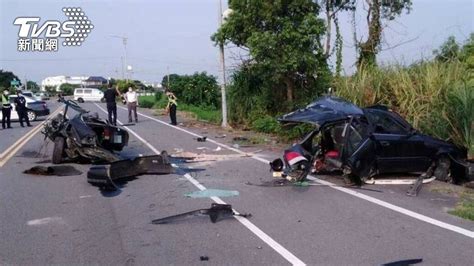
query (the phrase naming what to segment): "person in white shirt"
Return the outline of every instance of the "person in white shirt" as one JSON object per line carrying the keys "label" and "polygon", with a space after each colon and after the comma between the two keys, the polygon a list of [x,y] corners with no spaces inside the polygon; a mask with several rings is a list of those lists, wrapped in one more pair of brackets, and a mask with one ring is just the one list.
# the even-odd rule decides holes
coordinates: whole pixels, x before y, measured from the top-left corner
{"label": "person in white shirt", "polygon": [[127,103],[128,111],[129,123],[133,122],[132,121],[132,111],[133,111],[135,119],[135,122],[138,122],[137,113],[137,99],[138,95],[137,94],[132,88],[133,87],[130,87],[129,86],[128,91],[125,95],[125,99]]}

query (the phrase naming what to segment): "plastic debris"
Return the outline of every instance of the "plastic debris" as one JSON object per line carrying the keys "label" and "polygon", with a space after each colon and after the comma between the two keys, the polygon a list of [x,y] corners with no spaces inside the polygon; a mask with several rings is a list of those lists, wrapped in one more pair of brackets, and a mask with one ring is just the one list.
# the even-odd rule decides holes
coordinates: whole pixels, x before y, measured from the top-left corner
{"label": "plastic debris", "polygon": [[207,190],[197,191],[190,193],[185,194],[186,197],[195,198],[201,198],[220,197],[228,197],[239,196],[239,191],[231,190],[210,189],[205,189]]}

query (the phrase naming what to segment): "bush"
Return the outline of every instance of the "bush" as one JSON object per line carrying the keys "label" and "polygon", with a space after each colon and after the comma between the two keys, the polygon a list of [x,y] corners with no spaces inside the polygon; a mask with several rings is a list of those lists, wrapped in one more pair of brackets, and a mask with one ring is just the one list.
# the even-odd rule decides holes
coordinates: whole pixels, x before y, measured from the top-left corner
{"label": "bush", "polygon": [[259,118],[252,122],[252,129],[258,131],[258,132],[269,133],[278,133],[281,129],[280,125],[276,119],[270,116],[266,116]]}
{"label": "bush", "polygon": [[145,108],[151,108],[153,107],[155,103],[154,96],[139,96],[138,99],[139,106]]}

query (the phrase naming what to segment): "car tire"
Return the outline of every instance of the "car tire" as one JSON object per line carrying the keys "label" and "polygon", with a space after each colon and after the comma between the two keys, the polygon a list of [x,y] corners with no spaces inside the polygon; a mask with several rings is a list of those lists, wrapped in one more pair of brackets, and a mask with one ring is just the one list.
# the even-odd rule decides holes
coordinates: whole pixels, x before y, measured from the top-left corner
{"label": "car tire", "polygon": [[62,137],[56,137],[54,141],[54,145],[52,159],[52,163],[55,164],[59,164],[62,162],[63,158],[65,142],[65,139]]}
{"label": "car tire", "polygon": [[102,103],[105,103],[106,100],[105,97],[100,100]]}
{"label": "car tire", "polygon": [[83,98],[78,98],[78,100],[76,100],[80,103],[84,103],[84,102]]}
{"label": "car tire", "polygon": [[449,183],[453,183],[453,179],[450,173],[450,169],[451,163],[450,159],[446,156],[441,156],[436,162],[436,167],[433,174],[436,178],[436,179],[440,181]]}
{"label": "car tire", "polygon": [[36,121],[37,116],[35,112],[33,111],[27,111],[27,114],[29,121]]}

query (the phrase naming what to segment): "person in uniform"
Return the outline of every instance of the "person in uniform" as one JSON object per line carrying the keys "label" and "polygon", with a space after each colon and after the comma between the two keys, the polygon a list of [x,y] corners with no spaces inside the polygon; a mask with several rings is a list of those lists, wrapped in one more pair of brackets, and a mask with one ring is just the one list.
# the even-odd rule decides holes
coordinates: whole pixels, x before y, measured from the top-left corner
{"label": "person in uniform", "polygon": [[11,103],[10,105],[8,94],[9,96],[9,90],[5,89],[3,92],[2,96],[1,94],[2,110],[2,125],[3,129],[10,128],[11,128],[10,120],[11,114]]}
{"label": "person in uniform", "polygon": [[167,112],[169,112],[171,123],[171,124],[176,126],[177,124],[176,118],[177,104],[177,97],[168,89],[166,89],[165,92],[168,98],[168,104],[166,108]]}
{"label": "person in uniform", "polygon": [[17,90],[17,96],[15,100],[14,101],[15,105],[15,109],[18,115],[21,127],[24,127],[23,121],[25,121],[28,127],[32,127],[31,126],[27,113],[28,109],[26,106],[26,101],[25,97],[21,94],[21,90]]}

